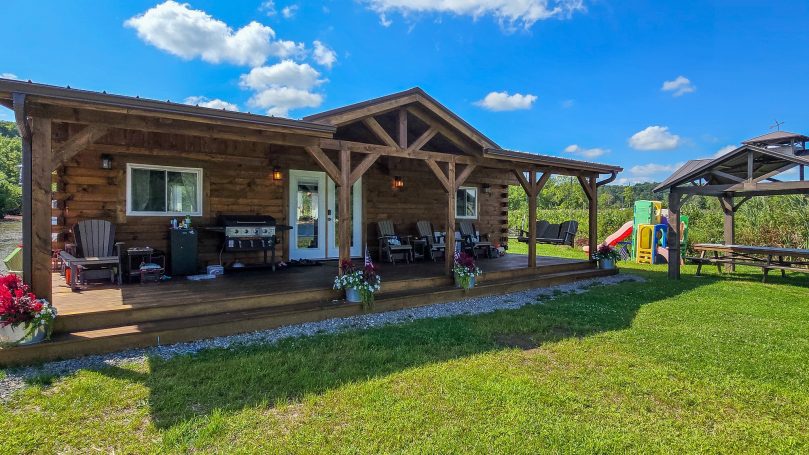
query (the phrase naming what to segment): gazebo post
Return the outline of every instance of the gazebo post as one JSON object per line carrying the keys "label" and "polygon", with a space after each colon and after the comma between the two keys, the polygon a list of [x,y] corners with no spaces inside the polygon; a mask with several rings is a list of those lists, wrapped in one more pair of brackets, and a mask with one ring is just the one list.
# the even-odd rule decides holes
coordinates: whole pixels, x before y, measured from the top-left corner
{"label": "gazebo post", "polygon": [[535,191],[536,171],[532,166],[528,173],[529,181],[531,185],[531,189],[528,194],[528,230],[529,234],[528,251],[528,268],[536,268],[536,235],[537,237],[536,227],[537,195]]}
{"label": "gazebo post", "polygon": [[667,242],[669,258],[668,263],[668,278],[677,280],[680,279],[680,245],[681,241],[680,224],[681,223],[680,214],[682,195],[672,188],[669,194],[669,202],[668,207],[669,211],[668,224]]}
{"label": "gazebo post", "polygon": [[[720,202],[724,215],[724,243],[727,245],[731,245],[735,244],[735,211],[733,197],[731,196],[724,195],[719,197]],[[735,271],[735,263],[728,264],[725,264],[725,271]]]}

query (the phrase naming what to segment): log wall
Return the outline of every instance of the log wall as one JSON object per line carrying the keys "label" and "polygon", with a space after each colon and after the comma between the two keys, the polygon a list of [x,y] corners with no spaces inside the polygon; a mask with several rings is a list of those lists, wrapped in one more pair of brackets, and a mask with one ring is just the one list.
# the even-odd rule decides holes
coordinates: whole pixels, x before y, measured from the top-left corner
{"label": "log wall", "polygon": [[[147,217],[126,215],[126,163],[203,168],[203,216],[191,218],[194,226],[215,225],[219,214],[258,214],[275,216],[279,224],[289,224],[288,209],[289,169],[321,170],[303,149],[250,142],[206,139],[197,137],[119,130],[114,130],[96,144],[81,152],[56,172],[53,215],[56,219],[54,248],[62,248],[65,242],[71,242],[70,227],[82,219],[106,219],[117,225],[117,241],[125,242],[127,246],[148,246],[167,251],[169,216]],[[415,223],[422,218],[430,220],[436,229],[445,230],[446,193],[426,165],[420,161],[382,157],[363,177],[364,223],[369,246],[376,250],[376,220],[390,218],[403,234],[416,234]],[[491,235],[493,240],[505,237],[507,228],[507,185],[513,183],[507,172],[478,168],[464,185],[480,187],[484,182],[492,186],[490,195],[479,191],[479,219],[475,221],[478,229]],[[217,263],[222,240],[221,235],[200,230],[200,266]],[[222,259],[225,264],[238,260],[249,263],[261,261],[261,253],[224,253]],[[57,145],[71,133],[66,125],[55,125],[54,140]],[[113,157],[113,169],[106,170],[100,167],[102,153]],[[392,190],[393,175],[401,175],[405,181],[404,189]],[[274,166],[279,166],[284,173],[283,181],[274,181],[271,174]],[[280,257],[289,257],[286,241],[276,249]],[[363,157],[359,154],[353,154],[354,165]],[[329,156],[336,161],[336,152],[328,151]]]}

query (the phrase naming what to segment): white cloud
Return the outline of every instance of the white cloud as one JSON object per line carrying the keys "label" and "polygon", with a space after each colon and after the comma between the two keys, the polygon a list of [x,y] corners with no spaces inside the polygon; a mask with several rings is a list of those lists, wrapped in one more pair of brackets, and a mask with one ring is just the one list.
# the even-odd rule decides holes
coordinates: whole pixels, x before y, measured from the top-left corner
{"label": "white cloud", "polygon": [[475,104],[488,110],[499,112],[500,111],[509,111],[530,109],[533,104],[537,99],[537,96],[529,94],[524,95],[517,93],[511,95],[505,92],[491,92]]}
{"label": "white cloud", "polygon": [[319,40],[315,40],[313,43],[314,48],[313,55],[314,60],[319,64],[327,68],[331,69],[337,58],[336,52],[325,45]]}
{"label": "white cloud", "polygon": [[282,7],[281,13],[284,18],[289,19],[290,19],[295,16],[295,15],[299,9],[299,5],[295,4],[291,5],[289,5],[283,8]]}
{"label": "white cloud", "polygon": [[387,28],[391,26],[393,22],[389,19],[387,18],[386,14],[380,12],[379,17],[379,22],[383,27]]}
{"label": "white cloud", "polygon": [[309,90],[325,81],[319,79],[320,73],[307,63],[301,64],[289,60],[285,60],[274,65],[254,68],[247,74],[242,75],[240,79],[240,85],[244,88],[255,90],[255,91],[286,86],[303,90]]}
{"label": "white cloud", "polygon": [[15,80],[19,79],[17,75],[9,72],[4,72],[6,73],[0,73],[0,78],[6,79],[10,79]]}
{"label": "white cloud", "polygon": [[300,53],[304,48],[303,44],[287,41],[275,40],[275,33],[273,29],[254,21],[235,31],[223,21],[214,18],[204,11],[191,9],[188,4],[182,4],[169,0],[149,9],[145,12],[126,21],[125,26],[134,28],[142,40],[160,49],[185,59],[199,58],[210,63],[228,62],[243,65],[257,66],[262,64],[269,56],[284,58]]}
{"label": "white cloud", "polygon": [[262,2],[258,10],[263,12],[268,16],[273,16],[277,14],[277,11],[275,6],[275,2],[272,0],[267,0]]}
{"label": "white cloud", "polygon": [[404,16],[416,13],[446,13],[458,15],[471,16],[474,20],[487,15],[497,19],[502,26],[510,28],[521,26],[526,29],[531,28],[537,21],[555,18],[563,19],[571,17],[576,12],[585,11],[584,0],[363,0],[371,9],[380,15],[380,23],[384,26],[389,26],[389,21],[385,13],[396,12]]}
{"label": "white cloud", "polygon": [[673,80],[669,81],[664,81],[661,90],[667,92],[672,92],[673,96],[678,97],[682,95],[687,93],[691,93],[696,91],[696,86],[687,78],[681,75]]}
{"label": "white cloud", "polygon": [[247,74],[240,76],[240,86],[255,92],[248,102],[250,106],[266,110],[269,115],[288,117],[290,110],[307,107],[317,107],[323,102],[323,95],[313,92],[313,89],[324,82],[320,77],[320,73],[308,64],[300,64],[287,59],[275,65],[254,68]]}
{"label": "white cloud", "polygon": [[715,154],[714,152],[713,158],[717,158],[726,154],[738,148],[736,145],[726,145],[718,150]]}
{"label": "white cloud", "polygon": [[239,111],[238,105],[219,99],[209,99],[203,96],[191,96],[186,98],[183,102],[184,104],[195,105],[202,107],[217,109],[222,109],[230,111]]}
{"label": "white cloud", "polygon": [[636,150],[648,151],[657,150],[671,150],[680,146],[682,142],[680,136],[670,133],[668,127],[658,126],[650,126],[645,129],[634,134],[629,140],[629,145]]}
{"label": "white cloud", "polygon": [[248,102],[251,106],[267,110],[268,115],[287,117],[291,109],[309,107],[319,107],[323,100],[323,96],[319,94],[295,88],[287,87],[273,87],[261,91],[255,94]]}
{"label": "white cloud", "polygon": [[651,163],[632,166],[628,171],[628,175],[616,180],[616,184],[631,184],[647,182],[660,182],[682,166],[683,162],[672,164],[665,164]]}
{"label": "white cloud", "polygon": [[609,149],[597,148],[592,148],[586,149],[578,145],[574,144],[565,148],[564,151],[566,153],[572,154],[586,158],[592,159],[603,155],[609,153]]}

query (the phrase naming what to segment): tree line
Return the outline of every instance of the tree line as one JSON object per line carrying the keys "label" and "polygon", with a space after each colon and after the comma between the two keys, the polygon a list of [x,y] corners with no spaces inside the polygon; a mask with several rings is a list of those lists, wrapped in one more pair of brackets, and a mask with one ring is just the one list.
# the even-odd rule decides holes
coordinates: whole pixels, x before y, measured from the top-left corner
{"label": "tree line", "polygon": [[20,136],[15,122],[0,121],[0,219],[7,214],[20,214],[21,204],[20,168],[22,153],[22,145]]}
{"label": "tree line", "polygon": [[[756,197],[744,203],[736,214],[736,243],[797,248],[809,248],[809,195],[789,195],[785,196]],[[580,225],[578,244],[586,244],[588,214],[586,197],[575,177],[555,176],[548,181],[538,197],[537,219],[557,223],[570,219],[578,221]],[[599,188],[598,237],[600,242],[627,221],[632,220],[634,203],[638,200],[659,200],[666,208],[668,193],[657,194],[652,191],[658,183],[650,182],[631,185],[607,185]],[[718,198],[712,197],[697,197],[692,198],[684,204],[681,213],[689,217],[689,234],[688,243],[724,243],[723,214]],[[514,230],[527,229],[527,198],[521,186],[509,186],[509,226]]]}

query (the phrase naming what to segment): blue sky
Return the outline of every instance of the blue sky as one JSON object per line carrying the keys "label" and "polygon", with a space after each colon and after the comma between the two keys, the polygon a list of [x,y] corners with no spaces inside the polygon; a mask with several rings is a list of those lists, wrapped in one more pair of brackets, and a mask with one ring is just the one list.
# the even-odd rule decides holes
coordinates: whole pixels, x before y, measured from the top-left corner
{"label": "blue sky", "polygon": [[[766,132],[775,119],[785,121],[784,130],[807,133],[809,61],[809,3],[802,1],[751,1],[657,2],[593,0],[471,0],[237,1],[196,0],[189,3],[131,0],[125,2],[4,0],[3,11],[16,17],[0,27],[0,37],[6,43],[0,73],[38,82],[161,99],[207,103],[247,111],[298,117],[419,85],[505,148],[606,162],[624,166],[623,181],[660,180],[686,159],[712,156],[725,147]],[[0,118],[10,119],[10,112],[0,108]]]}

